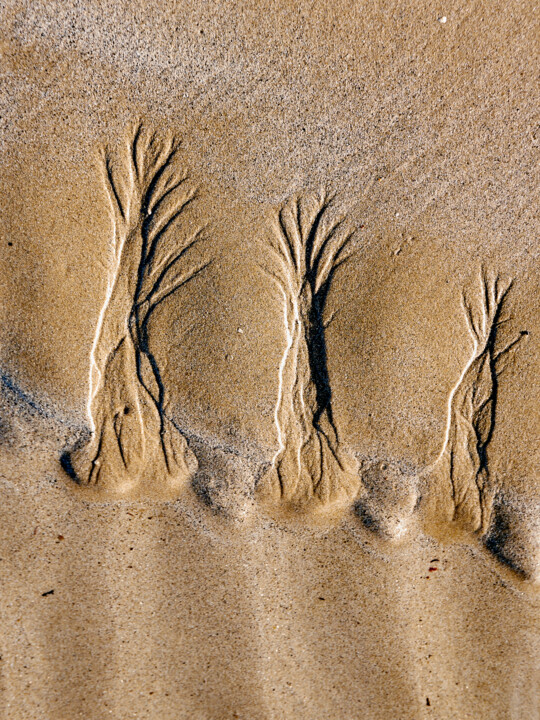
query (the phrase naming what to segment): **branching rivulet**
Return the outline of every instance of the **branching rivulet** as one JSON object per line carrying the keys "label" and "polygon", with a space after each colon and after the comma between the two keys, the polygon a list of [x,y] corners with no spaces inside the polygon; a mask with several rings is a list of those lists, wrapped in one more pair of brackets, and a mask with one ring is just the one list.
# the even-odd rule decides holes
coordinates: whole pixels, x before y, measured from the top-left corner
{"label": "branching rivulet", "polygon": [[114,252],[106,299],[101,312],[91,355],[90,386],[88,409],[92,425],[92,436],[89,444],[63,457],[64,466],[79,482],[122,493],[134,490],[137,494],[172,495],[196,468],[196,460],[185,439],[167,416],[166,393],[158,365],[149,345],[149,322],[153,313],[162,302],[201,271],[207,265],[186,264],[186,255],[201,237],[201,228],[189,234],[174,232],[195,195],[185,176],[179,172],[178,159],[179,144],[174,138],[148,132],[139,124],[134,130],[123,153],[118,158],[105,147],[102,158],[105,185],[109,197],[114,230]]}
{"label": "branching rivulet", "polygon": [[510,319],[502,316],[512,282],[502,285],[498,277],[490,278],[482,270],[480,302],[474,303],[463,296],[463,305],[473,344],[472,355],[450,397],[447,430],[442,452],[434,468],[437,476],[445,478],[450,484],[450,491],[447,515],[450,520],[457,522],[465,528],[480,533],[485,533],[489,523],[493,498],[496,491],[494,479],[490,476],[487,459],[487,448],[494,432],[498,384],[498,379],[504,368],[504,361],[526,333],[522,332],[503,348],[498,341],[499,329]]}
{"label": "branching rivulet", "polygon": [[263,479],[261,489],[288,505],[299,506],[313,499],[325,504],[352,497],[359,483],[356,459],[341,448],[332,410],[332,397],[328,373],[324,313],[330,284],[336,271],[350,257],[345,253],[354,234],[341,219],[330,223],[330,200],[325,194],[319,196],[289,200],[277,214],[275,226],[276,243],[271,246],[278,270],[264,268],[277,283],[283,297],[285,329],[287,342],[279,370],[279,386],[275,417],[279,446],[268,475]]}

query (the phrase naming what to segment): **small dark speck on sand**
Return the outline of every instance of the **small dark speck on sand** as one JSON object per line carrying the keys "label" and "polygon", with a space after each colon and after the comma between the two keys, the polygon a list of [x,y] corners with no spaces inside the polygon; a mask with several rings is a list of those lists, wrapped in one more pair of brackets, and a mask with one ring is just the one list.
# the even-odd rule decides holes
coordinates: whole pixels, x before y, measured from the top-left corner
{"label": "small dark speck on sand", "polygon": [[42,592],[42,597],[45,597],[54,594],[54,589],[50,589],[52,590],[47,591],[43,593]]}

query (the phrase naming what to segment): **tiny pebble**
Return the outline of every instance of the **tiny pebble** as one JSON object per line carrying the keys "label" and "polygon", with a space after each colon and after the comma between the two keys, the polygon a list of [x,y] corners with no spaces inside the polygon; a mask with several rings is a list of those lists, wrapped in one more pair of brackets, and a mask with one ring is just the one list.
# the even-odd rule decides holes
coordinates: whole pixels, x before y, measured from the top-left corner
{"label": "tiny pebble", "polygon": [[438,18],[438,21],[442,24],[443,24],[447,22],[447,17],[445,16],[441,16],[443,17]]}

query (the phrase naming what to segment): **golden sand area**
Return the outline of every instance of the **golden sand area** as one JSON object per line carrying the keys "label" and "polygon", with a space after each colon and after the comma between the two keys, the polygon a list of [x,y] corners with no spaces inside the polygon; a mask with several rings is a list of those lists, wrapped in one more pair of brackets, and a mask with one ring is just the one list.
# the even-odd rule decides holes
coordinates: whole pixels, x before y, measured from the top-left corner
{"label": "golden sand area", "polygon": [[539,717],[540,454],[538,172],[538,22],[532,2],[264,2],[12,2],[2,8],[0,304],[0,717],[10,720],[153,719],[520,720]]}

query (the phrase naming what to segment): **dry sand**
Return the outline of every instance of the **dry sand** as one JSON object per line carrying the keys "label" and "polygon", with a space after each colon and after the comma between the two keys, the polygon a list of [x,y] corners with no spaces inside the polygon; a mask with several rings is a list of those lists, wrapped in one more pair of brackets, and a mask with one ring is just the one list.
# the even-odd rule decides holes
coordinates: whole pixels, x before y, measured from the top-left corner
{"label": "dry sand", "polygon": [[540,717],[540,395],[538,189],[538,17],[533,2],[179,2],[13,1],[2,3],[0,363],[0,711],[7,720],[196,719],[527,720]]}

